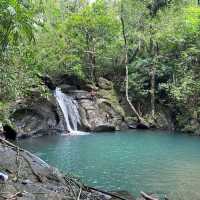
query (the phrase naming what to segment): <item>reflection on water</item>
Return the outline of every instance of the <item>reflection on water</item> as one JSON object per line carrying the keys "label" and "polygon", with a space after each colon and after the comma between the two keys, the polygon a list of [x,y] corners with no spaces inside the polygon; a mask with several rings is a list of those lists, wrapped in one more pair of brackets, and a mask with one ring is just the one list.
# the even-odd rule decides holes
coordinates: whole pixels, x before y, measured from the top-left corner
{"label": "reflection on water", "polygon": [[39,138],[34,138],[22,141],[21,145],[25,148],[35,153],[50,164],[65,172],[70,172],[80,177],[83,181],[89,185],[108,190],[127,190],[137,196],[141,190],[148,192],[153,192],[161,194],[166,193],[174,199],[200,200],[200,138],[183,135],[170,134],[159,132],[153,133],[153,131],[128,131],[130,132],[110,133],[106,133],[83,136],[70,137],[58,136]]}

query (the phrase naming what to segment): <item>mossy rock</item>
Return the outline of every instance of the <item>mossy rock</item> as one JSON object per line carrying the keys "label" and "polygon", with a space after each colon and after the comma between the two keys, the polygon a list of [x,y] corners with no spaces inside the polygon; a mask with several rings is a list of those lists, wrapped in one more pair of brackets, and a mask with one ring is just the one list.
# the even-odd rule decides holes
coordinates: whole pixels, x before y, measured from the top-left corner
{"label": "mossy rock", "polygon": [[127,122],[129,124],[133,123],[137,123],[138,121],[137,117],[133,117],[127,116],[129,117],[125,117],[125,122]]}
{"label": "mossy rock", "polygon": [[101,98],[105,99],[106,102],[110,104],[113,109],[122,116],[124,117],[125,115],[125,113],[123,109],[120,104],[119,104],[117,95],[114,89],[109,90],[101,89],[97,92],[97,96],[99,96]]}
{"label": "mossy rock", "polygon": [[197,120],[193,119],[189,121],[188,121],[181,130],[181,131],[189,133],[192,133],[196,135],[200,135],[200,124]]}
{"label": "mossy rock", "polygon": [[107,90],[112,90],[113,88],[113,83],[110,81],[104,78],[100,77],[98,81],[98,84],[99,88]]}

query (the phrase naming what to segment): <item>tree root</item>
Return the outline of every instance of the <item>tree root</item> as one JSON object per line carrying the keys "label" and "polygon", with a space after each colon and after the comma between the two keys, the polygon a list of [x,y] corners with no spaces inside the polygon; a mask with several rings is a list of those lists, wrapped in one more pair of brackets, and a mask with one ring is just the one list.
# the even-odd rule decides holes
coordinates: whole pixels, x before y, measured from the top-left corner
{"label": "tree root", "polygon": [[[34,157],[34,155],[23,149],[22,149],[19,147],[13,144],[8,141],[1,138],[0,137],[0,141],[3,145],[4,143],[4,146],[11,147],[9,148],[13,149],[17,151],[16,159],[16,162],[18,166],[17,177],[16,176],[17,180],[19,176],[19,172],[21,164],[19,162],[20,151],[26,153],[28,156],[33,157]],[[43,182],[43,181],[42,177],[37,174],[33,168],[30,162],[25,156],[21,154],[21,155],[25,161],[26,161],[30,168],[33,174],[35,175],[39,182]]]}

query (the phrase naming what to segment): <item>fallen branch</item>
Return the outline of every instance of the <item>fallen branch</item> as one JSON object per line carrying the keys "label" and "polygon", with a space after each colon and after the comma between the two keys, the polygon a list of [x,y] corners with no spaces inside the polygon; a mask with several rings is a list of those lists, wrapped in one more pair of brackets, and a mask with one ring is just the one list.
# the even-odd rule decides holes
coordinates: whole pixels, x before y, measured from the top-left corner
{"label": "fallen branch", "polygon": [[80,188],[80,190],[77,200],[80,200],[81,192],[82,192],[82,188]]}
{"label": "fallen branch", "polygon": [[151,196],[147,194],[142,191],[140,193],[142,197],[146,200],[159,200],[159,199]]}
{"label": "fallen branch", "polygon": [[64,176],[64,178],[66,182],[67,183],[69,188],[72,193],[73,198],[76,198],[77,194],[76,196],[76,190],[75,192],[74,187],[75,183],[78,187],[80,187],[79,184],[74,180],[70,178],[72,177]]}
{"label": "fallen branch", "polygon": [[87,186],[85,186],[87,189],[99,192],[103,194],[105,194],[118,199],[125,200],[129,200],[125,198],[124,198],[112,193],[108,192],[102,190]]}

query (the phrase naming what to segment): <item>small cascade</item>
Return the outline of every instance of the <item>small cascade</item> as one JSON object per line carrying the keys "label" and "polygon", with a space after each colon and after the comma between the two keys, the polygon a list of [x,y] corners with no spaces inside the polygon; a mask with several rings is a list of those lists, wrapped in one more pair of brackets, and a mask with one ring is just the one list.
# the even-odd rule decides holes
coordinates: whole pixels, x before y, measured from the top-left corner
{"label": "small cascade", "polygon": [[79,135],[84,133],[79,131],[78,130],[78,124],[80,124],[80,117],[78,109],[78,103],[75,101],[74,101],[72,97],[66,95],[62,92],[60,88],[56,88],[54,92],[54,95],[61,109],[64,116],[68,131],[69,131],[69,134],[74,135]]}

